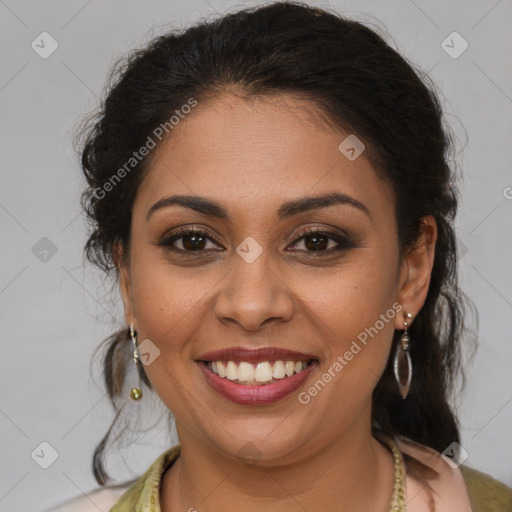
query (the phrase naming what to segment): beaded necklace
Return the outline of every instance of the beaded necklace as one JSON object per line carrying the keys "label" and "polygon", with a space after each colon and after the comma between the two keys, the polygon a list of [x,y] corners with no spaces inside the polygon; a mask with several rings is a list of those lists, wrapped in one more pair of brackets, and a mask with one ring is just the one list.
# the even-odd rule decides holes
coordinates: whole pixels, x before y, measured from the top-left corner
{"label": "beaded necklace", "polygon": [[376,436],[389,447],[392,453],[394,464],[394,481],[392,498],[389,512],[406,512],[406,496],[405,473],[405,467],[402,455],[395,441],[390,437],[381,431],[378,431],[373,433],[378,435]]}

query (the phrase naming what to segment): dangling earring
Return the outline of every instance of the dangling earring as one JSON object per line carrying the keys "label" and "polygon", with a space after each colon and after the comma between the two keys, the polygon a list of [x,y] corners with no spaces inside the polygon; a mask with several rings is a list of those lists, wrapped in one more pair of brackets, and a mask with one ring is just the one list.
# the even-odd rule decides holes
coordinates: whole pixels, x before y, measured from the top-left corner
{"label": "dangling earring", "polygon": [[134,400],[139,400],[142,396],[142,391],[140,381],[140,375],[138,371],[137,363],[139,359],[136,342],[136,335],[134,330],[133,323],[130,326],[130,335],[133,342],[134,350],[133,355],[133,359],[136,367],[137,373],[139,376],[139,387],[133,387],[130,391],[130,397]]}
{"label": "dangling earring", "polygon": [[412,365],[409,350],[409,338],[407,329],[409,324],[409,321],[412,317],[412,313],[404,312],[405,317],[404,324],[405,329],[401,337],[400,342],[397,346],[394,357],[394,372],[400,393],[403,399],[407,397],[409,391],[412,375]]}

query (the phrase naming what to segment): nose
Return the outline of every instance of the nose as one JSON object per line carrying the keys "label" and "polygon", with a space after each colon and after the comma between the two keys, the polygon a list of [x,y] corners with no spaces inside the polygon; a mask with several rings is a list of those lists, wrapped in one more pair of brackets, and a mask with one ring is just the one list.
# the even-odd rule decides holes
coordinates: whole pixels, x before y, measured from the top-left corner
{"label": "nose", "polygon": [[222,282],[222,287],[215,303],[215,316],[224,324],[235,323],[247,331],[258,331],[265,325],[287,322],[293,317],[294,305],[292,292],[276,269],[271,267],[267,258],[263,254],[250,264],[237,256],[232,267]]}

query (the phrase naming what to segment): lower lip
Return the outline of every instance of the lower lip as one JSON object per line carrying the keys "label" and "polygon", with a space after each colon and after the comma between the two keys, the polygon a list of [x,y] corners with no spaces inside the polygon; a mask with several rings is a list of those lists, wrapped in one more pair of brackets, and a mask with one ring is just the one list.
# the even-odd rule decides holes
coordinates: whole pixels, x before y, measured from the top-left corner
{"label": "lower lip", "polygon": [[262,385],[248,385],[238,384],[226,378],[221,377],[211,371],[205,363],[199,362],[199,366],[205,375],[210,386],[223,396],[233,402],[243,405],[261,405],[273,403],[286,397],[298,389],[315,368],[317,365],[316,361],[312,363],[299,373],[292,376],[281,379],[274,383]]}

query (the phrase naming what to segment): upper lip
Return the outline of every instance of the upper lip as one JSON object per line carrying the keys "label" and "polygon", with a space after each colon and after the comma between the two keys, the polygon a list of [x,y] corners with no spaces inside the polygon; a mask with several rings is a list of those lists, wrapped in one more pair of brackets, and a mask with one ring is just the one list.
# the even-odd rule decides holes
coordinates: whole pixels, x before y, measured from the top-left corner
{"label": "upper lip", "polygon": [[212,351],[201,355],[196,359],[202,361],[242,361],[255,363],[265,361],[274,361],[278,360],[289,361],[309,361],[317,358],[313,355],[309,354],[276,347],[249,348],[239,347],[226,348]]}

